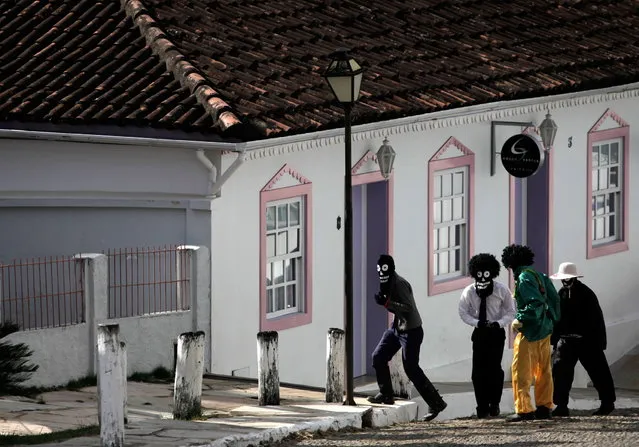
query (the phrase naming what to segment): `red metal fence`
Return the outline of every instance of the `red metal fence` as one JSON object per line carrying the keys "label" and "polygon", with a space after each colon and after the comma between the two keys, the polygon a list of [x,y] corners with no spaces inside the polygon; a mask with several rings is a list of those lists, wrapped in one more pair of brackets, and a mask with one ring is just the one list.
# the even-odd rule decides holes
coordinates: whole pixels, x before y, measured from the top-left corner
{"label": "red metal fence", "polygon": [[190,309],[190,259],[187,250],[178,249],[177,245],[154,248],[118,249],[105,251],[109,261],[109,285],[108,318],[128,317]]}
{"label": "red metal fence", "polygon": [[85,309],[83,283],[83,269],[81,261],[67,257],[45,257],[30,259],[16,260],[9,264],[0,264],[0,320],[5,321],[10,321],[19,325],[21,330],[48,328],[72,325],[85,322]]}

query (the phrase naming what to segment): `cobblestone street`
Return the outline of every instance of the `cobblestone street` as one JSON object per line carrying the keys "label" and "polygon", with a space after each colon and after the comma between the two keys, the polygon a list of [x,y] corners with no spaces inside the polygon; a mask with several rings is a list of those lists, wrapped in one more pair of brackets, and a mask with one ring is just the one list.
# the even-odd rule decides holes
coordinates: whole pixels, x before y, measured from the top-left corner
{"label": "cobblestone street", "polygon": [[363,430],[326,434],[300,434],[294,439],[289,439],[274,445],[278,447],[311,446],[358,447],[369,446],[375,447],[390,446],[440,446],[451,447],[480,446],[554,447],[565,446],[578,447],[610,446],[627,447],[639,445],[639,408],[616,410],[612,415],[605,417],[590,417],[592,410],[584,411],[573,411],[570,418],[558,418],[548,421],[535,421],[520,423],[506,423],[503,417],[481,421],[471,418],[429,423],[418,423],[404,424],[377,430]]}

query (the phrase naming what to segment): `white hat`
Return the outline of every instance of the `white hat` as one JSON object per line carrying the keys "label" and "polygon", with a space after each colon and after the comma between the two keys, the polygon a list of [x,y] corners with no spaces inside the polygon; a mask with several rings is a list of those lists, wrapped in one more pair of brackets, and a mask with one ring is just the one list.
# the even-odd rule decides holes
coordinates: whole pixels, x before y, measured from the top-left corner
{"label": "white hat", "polygon": [[558,269],[558,272],[550,276],[551,279],[558,280],[583,277],[583,275],[578,275],[577,268],[575,264],[570,262],[561,263]]}

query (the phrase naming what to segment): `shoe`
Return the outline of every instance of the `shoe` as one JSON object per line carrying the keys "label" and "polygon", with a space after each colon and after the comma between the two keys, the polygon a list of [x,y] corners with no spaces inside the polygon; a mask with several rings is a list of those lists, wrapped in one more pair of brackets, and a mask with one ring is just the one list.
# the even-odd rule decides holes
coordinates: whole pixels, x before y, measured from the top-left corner
{"label": "shoe", "polygon": [[539,407],[537,407],[535,413],[535,418],[538,419],[551,419],[552,417],[550,408],[543,406]]}
{"label": "shoe", "polygon": [[591,415],[596,416],[603,416],[608,415],[613,412],[615,408],[614,403],[603,403],[602,401],[600,408]]}
{"label": "shoe", "polygon": [[552,412],[552,416],[555,417],[569,417],[569,408],[566,406],[557,406]]}
{"label": "shoe", "polygon": [[492,417],[496,417],[500,415],[500,409],[499,404],[491,404],[489,408],[489,415]]}
{"label": "shoe", "polygon": [[383,395],[385,394],[379,393],[374,396],[368,397],[368,399],[367,399],[370,403],[377,404],[381,404],[392,405],[395,403],[394,398],[393,396]]}
{"label": "shoe", "polygon": [[490,415],[490,411],[489,408],[485,407],[481,407],[477,406],[476,409],[477,418],[480,419],[486,418]]}
{"label": "shoe", "polygon": [[530,412],[528,413],[516,413],[507,417],[506,418],[506,422],[516,422],[534,420],[535,418],[535,412]]}
{"label": "shoe", "polygon": [[429,411],[422,419],[423,422],[427,422],[431,421],[437,417],[447,406],[447,403],[442,400],[441,401],[435,408],[429,406]]}

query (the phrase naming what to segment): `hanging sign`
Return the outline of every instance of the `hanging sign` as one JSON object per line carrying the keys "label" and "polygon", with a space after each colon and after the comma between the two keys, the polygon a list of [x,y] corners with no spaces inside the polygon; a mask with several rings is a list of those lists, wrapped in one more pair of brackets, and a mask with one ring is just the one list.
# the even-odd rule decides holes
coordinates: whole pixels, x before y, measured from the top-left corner
{"label": "hanging sign", "polygon": [[545,152],[539,139],[533,136],[524,134],[518,134],[510,137],[502,146],[500,155],[502,164],[508,173],[512,176],[520,178],[525,178],[534,175],[543,165],[545,158]]}

